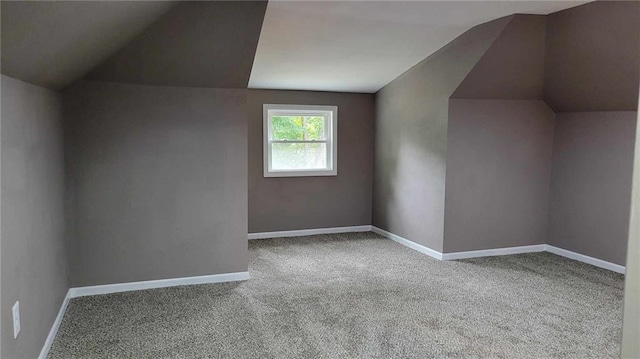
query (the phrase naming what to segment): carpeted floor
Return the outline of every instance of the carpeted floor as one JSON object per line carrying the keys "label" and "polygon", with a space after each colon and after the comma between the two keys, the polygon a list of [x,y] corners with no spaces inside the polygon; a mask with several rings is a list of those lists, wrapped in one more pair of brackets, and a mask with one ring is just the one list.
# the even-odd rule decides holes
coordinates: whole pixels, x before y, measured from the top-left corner
{"label": "carpeted floor", "polygon": [[516,255],[447,262],[440,262],[372,233],[359,233],[250,241],[250,280],[246,282],[178,287],[72,299],[48,358],[424,358],[618,358],[621,329],[624,276],[547,253]]}

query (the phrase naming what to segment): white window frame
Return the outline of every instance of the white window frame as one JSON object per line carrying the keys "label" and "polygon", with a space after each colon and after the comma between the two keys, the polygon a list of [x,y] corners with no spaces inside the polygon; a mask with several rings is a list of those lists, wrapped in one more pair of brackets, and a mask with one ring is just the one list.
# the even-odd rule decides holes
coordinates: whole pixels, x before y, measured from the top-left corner
{"label": "white window frame", "polygon": [[[338,106],[310,105],[263,104],[263,169],[264,177],[294,177],[317,176],[337,176],[337,144],[338,128],[337,124],[338,114]],[[287,170],[275,170],[271,168],[271,144],[280,142],[285,143],[327,143],[327,169],[320,170],[316,169],[304,170],[305,169]],[[278,114],[291,116],[294,115],[317,115],[325,117],[325,125],[326,141],[311,140],[305,141],[276,141],[271,138],[271,117]]]}

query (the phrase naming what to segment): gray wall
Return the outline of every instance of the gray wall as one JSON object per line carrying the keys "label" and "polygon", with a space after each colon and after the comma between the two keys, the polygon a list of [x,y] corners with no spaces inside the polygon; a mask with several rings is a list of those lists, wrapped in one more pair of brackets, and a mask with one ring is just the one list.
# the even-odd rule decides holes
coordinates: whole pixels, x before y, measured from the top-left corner
{"label": "gray wall", "polygon": [[[249,90],[248,110],[249,124],[249,233],[258,232],[361,225],[371,225],[371,218],[373,175],[373,145],[374,95],[322,92],[259,90]],[[263,178],[263,141],[262,126],[263,120],[262,107],[264,103],[293,104],[338,105],[338,175],[323,177],[283,177]]]}
{"label": "gray wall", "polygon": [[[373,224],[428,247],[446,252],[543,243],[547,241],[570,250],[618,263],[624,263],[629,198],[633,121],[626,121],[622,130],[619,121],[608,121],[616,114],[584,113],[584,118],[570,134],[563,126],[551,135],[552,112],[541,103],[527,101],[516,106],[516,102],[452,102],[451,113],[447,112],[448,98],[477,99],[512,99],[543,100],[554,110],[634,110],[637,106],[640,63],[640,2],[601,1],[546,16],[514,15],[485,41],[475,41],[475,50],[463,40],[472,38],[491,23],[474,28],[382,89],[377,95]],[[551,188],[549,170],[550,165],[554,174]],[[556,148],[549,145],[555,136]]]}
{"label": "gray wall", "polygon": [[374,225],[432,249],[442,251],[443,243],[445,193],[445,171],[449,98],[468,73],[510,21],[510,17],[490,22],[473,28],[409,70],[379,91],[376,96],[375,144],[373,214]]}
{"label": "gray wall", "polygon": [[72,242],[71,269],[71,286],[80,286],[245,271],[247,267],[247,145],[246,90],[159,87],[92,82],[81,82],[64,92],[66,131],[67,198],[69,205],[69,229]]}
{"label": "gray wall", "polygon": [[444,252],[452,252],[540,244],[546,243],[549,190],[552,151],[554,114],[541,99],[543,95],[546,28],[546,17],[534,15],[515,15],[454,92],[450,101],[447,137],[447,157],[444,224]]}
{"label": "gray wall", "polygon": [[[64,235],[64,180],[63,157],[62,102],[59,93],[4,76],[1,77],[2,125],[2,172],[2,229],[1,311],[2,349],[1,358],[34,358],[38,356],[68,289],[67,272],[67,259]],[[12,307],[16,300],[20,301],[21,331],[17,339],[13,340]]]}
{"label": "gray wall", "polygon": [[[631,211],[628,248],[625,277],[624,320],[622,338],[621,358],[624,359],[640,358],[640,343],[637,339],[640,335],[640,211],[638,210],[640,207],[640,146],[636,146],[634,156],[634,166]],[[640,143],[640,132],[636,127],[635,141]]]}
{"label": "gray wall", "polygon": [[629,223],[629,214],[631,190],[636,112],[581,112],[577,113],[557,113],[556,120],[549,215],[548,244],[618,264],[625,265]]}
{"label": "gray wall", "polygon": [[532,100],[472,100],[452,99],[450,103],[447,146],[447,163],[444,240],[444,252],[475,250],[546,243],[553,135],[554,114],[544,102]]}
{"label": "gray wall", "polygon": [[640,80],[640,1],[597,1],[548,15],[545,72],[544,98],[548,105],[557,112],[582,111],[636,111],[638,98],[638,84]]}

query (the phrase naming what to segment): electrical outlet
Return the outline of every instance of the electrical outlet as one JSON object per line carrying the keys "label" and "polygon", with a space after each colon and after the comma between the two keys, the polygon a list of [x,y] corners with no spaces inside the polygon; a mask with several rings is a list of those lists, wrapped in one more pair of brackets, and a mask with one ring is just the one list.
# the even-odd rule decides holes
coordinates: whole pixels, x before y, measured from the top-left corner
{"label": "electrical outlet", "polygon": [[16,301],[12,308],[13,316],[13,326],[14,340],[18,335],[20,331],[20,316],[19,301]]}

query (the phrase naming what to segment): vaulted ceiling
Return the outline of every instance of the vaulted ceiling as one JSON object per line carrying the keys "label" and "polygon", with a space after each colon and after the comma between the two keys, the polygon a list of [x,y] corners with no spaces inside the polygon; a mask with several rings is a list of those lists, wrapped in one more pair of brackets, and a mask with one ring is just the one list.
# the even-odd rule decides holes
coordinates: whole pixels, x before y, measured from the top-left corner
{"label": "vaulted ceiling", "polygon": [[408,69],[474,26],[515,13],[546,14],[579,5],[588,1],[562,1],[271,1],[267,9],[249,85],[252,88],[264,88],[364,92],[375,92]]}
{"label": "vaulted ceiling", "polygon": [[635,111],[638,107],[638,90],[640,78],[640,1],[596,1],[570,10],[554,13],[547,17],[547,37],[544,72],[544,99],[551,108],[558,112],[581,111]]}
{"label": "vaulted ceiling", "polygon": [[80,79],[177,86],[232,87],[367,92],[374,92],[417,63],[475,25],[514,13],[545,14],[577,5],[586,1],[435,1],[415,2],[393,1],[270,1],[201,1],[2,1],[2,74],[54,89],[61,89]]}
{"label": "vaulted ceiling", "polygon": [[103,61],[110,55],[124,46],[134,37],[176,4],[170,1],[125,1],[1,1],[1,68],[2,74],[35,84],[55,89],[61,89],[81,78]]}
{"label": "vaulted ceiling", "polygon": [[193,2],[181,2],[159,19],[88,75],[86,79],[107,81],[157,85],[228,88],[246,88],[248,83],[267,3],[260,1],[197,1]]}

